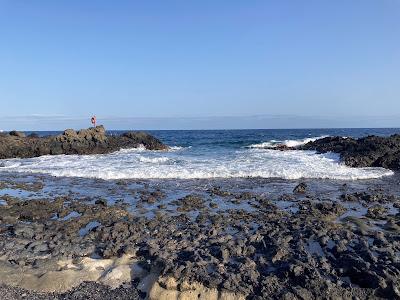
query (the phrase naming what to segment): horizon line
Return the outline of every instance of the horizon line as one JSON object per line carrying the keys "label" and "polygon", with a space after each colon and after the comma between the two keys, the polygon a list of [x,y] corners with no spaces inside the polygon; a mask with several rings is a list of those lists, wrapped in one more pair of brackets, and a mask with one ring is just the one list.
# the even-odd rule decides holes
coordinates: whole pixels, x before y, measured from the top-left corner
{"label": "horizon line", "polygon": [[[108,131],[237,131],[260,130],[318,130],[341,129],[399,129],[400,131],[400,127],[299,127],[295,128],[232,128],[198,129],[142,129],[144,128],[138,129],[110,129],[104,128]],[[15,130],[21,132],[62,132],[66,130],[72,128],[63,128],[65,129],[49,130]],[[10,132],[14,130],[1,130],[0,128],[0,132],[5,133]],[[82,128],[77,130],[93,128],[91,127]]]}

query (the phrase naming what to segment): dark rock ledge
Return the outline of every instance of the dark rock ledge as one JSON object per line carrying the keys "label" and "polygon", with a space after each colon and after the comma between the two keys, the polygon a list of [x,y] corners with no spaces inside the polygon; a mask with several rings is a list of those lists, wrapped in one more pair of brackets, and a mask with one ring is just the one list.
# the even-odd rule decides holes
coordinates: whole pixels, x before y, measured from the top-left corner
{"label": "dark rock ledge", "polygon": [[342,161],[347,165],[353,167],[381,167],[393,170],[400,170],[400,134],[396,134],[388,137],[370,136],[357,139],[340,137],[328,137],[311,142],[310,142],[298,148],[302,150],[315,150],[320,153],[333,152],[340,154]]}
{"label": "dark rock ledge", "polygon": [[353,167],[382,167],[396,171],[400,170],[400,134],[396,134],[388,137],[373,136],[373,135],[357,139],[336,136],[322,138],[297,147],[289,147],[283,144],[281,144],[271,147],[264,147],[267,149],[283,151],[294,150],[313,150],[322,153],[332,152],[340,154],[341,160],[343,162],[348,166]]}
{"label": "dark rock ledge", "polygon": [[77,154],[81,155],[88,154],[104,154],[114,152],[126,148],[135,148],[142,145],[149,150],[166,150],[168,147],[155,137],[143,132],[127,132],[121,135],[107,135],[104,126],[98,126],[93,128],[84,129],[77,131],[70,129],[65,130],[62,134],[56,136],[40,137],[36,135],[26,136],[22,133],[14,131],[0,134],[0,159],[17,158],[25,158],[36,157],[44,155]]}

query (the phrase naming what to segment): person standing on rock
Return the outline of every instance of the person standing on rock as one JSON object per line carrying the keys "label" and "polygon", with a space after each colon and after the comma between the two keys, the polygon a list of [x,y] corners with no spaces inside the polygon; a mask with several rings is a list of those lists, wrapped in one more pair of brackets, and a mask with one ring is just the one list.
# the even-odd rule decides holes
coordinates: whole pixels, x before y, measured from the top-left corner
{"label": "person standing on rock", "polygon": [[91,122],[95,128],[96,126],[96,116],[92,116],[91,121]]}

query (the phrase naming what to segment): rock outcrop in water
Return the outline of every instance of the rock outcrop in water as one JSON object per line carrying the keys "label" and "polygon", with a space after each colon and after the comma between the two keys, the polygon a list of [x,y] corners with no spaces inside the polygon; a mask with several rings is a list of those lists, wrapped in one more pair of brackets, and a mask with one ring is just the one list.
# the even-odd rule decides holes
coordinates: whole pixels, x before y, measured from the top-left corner
{"label": "rock outcrop in water", "polygon": [[22,133],[15,131],[8,133],[2,133],[0,136],[0,159],[15,158],[25,158],[36,157],[44,155],[77,154],[81,155],[86,154],[106,154],[126,148],[135,148],[141,145],[150,150],[164,150],[168,147],[153,136],[143,132],[127,132],[121,135],[107,135],[104,126],[99,126],[92,128],[77,131],[70,129],[65,130],[62,134],[56,136],[40,137],[33,135],[27,137]]}
{"label": "rock outcrop in water", "polygon": [[332,152],[340,154],[343,162],[347,165],[353,167],[382,167],[394,170],[400,170],[400,134],[396,134],[388,137],[368,136],[360,139],[337,137],[327,137],[310,142],[298,148],[302,150],[315,150],[321,153]]}

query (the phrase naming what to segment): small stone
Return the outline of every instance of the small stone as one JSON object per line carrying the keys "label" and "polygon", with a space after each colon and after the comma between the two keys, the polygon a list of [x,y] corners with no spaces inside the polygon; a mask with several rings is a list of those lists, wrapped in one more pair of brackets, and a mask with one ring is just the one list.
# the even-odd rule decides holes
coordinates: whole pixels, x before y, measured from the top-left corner
{"label": "small stone", "polygon": [[388,210],[386,207],[379,205],[375,205],[369,208],[368,207],[367,217],[374,219],[380,219],[385,218],[388,212]]}
{"label": "small stone", "polygon": [[305,183],[301,183],[299,184],[294,188],[293,193],[298,193],[303,194],[305,193],[307,188],[307,184]]}
{"label": "small stone", "polygon": [[99,199],[95,201],[95,204],[98,205],[107,206],[107,200],[103,199]]}
{"label": "small stone", "polygon": [[14,229],[14,234],[19,237],[22,237],[32,239],[35,234],[34,230],[32,228],[21,224],[22,225],[20,225]]}
{"label": "small stone", "polygon": [[209,204],[210,208],[214,208],[212,209],[218,208],[218,205],[214,202],[212,202]]}
{"label": "small stone", "polygon": [[43,243],[41,244],[40,244],[34,247],[33,250],[35,253],[42,252],[47,252],[49,249],[48,245],[46,244],[48,243]]}

